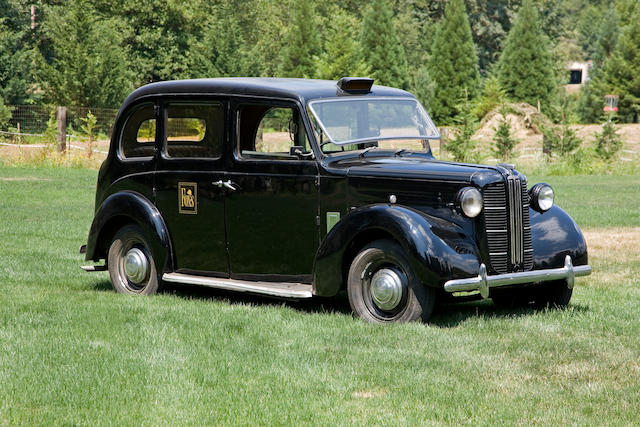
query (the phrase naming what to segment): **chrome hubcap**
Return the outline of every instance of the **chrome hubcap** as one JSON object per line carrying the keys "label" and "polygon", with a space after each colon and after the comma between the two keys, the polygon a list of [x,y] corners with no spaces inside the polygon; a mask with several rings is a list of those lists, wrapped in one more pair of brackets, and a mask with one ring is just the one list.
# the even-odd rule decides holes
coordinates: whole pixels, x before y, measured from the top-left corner
{"label": "chrome hubcap", "polygon": [[371,280],[370,289],[371,296],[373,301],[378,308],[388,311],[397,307],[402,298],[404,285],[400,276],[395,270],[384,268],[377,271],[373,276]]}
{"label": "chrome hubcap", "polygon": [[147,257],[145,255],[139,248],[132,248],[126,253],[124,260],[124,270],[127,277],[132,283],[137,284],[141,283],[147,276],[149,266]]}

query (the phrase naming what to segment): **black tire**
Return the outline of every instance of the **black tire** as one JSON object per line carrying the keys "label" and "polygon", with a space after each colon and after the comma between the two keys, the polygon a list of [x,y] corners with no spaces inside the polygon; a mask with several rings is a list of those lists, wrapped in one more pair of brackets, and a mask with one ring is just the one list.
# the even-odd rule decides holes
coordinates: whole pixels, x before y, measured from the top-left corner
{"label": "black tire", "polygon": [[[108,251],[108,267],[111,281],[114,288],[118,293],[150,295],[158,291],[160,282],[153,257],[150,250],[150,246],[141,228],[136,225],[126,225],[119,230],[114,237]],[[140,263],[140,268],[135,270],[136,276],[127,273],[125,266],[128,254]]]}
{"label": "black tire", "polygon": [[[417,280],[402,248],[396,243],[390,240],[379,240],[366,245],[352,261],[347,278],[347,292],[350,305],[354,313],[365,320],[372,323],[409,322],[420,319],[427,321],[433,310],[436,292],[433,288],[424,286]],[[395,295],[398,302],[394,307],[386,309],[381,308],[372,295],[372,279],[376,275],[388,275],[400,281]]]}
{"label": "black tire", "polygon": [[569,303],[571,299],[573,289],[568,288],[566,280],[558,280],[544,283],[540,285],[537,291],[536,302],[536,306],[543,308],[557,308],[561,309],[566,307]]}

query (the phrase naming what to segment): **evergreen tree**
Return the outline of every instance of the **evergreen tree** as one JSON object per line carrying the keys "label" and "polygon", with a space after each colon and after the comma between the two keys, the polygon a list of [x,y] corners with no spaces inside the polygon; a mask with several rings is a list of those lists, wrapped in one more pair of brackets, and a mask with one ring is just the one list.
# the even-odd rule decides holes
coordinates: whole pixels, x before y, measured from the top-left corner
{"label": "evergreen tree", "polygon": [[238,21],[229,4],[224,3],[212,11],[201,41],[197,41],[195,46],[190,48],[191,70],[191,75],[195,77],[225,77],[244,76],[248,74],[248,54],[243,32],[242,32]]}
{"label": "evergreen tree", "polygon": [[640,77],[638,73],[640,69],[640,24],[640,8],[636,8],[630,24],[624,27],[613,54],[605,62],[602,69],[592,81],[595,93],[602,98],[607,93],[619,94],[618,115],[624,121],[637,122],[640,117]]}
{"label": "evergreen tree", "polygon": [[333,17],[330,22],[327,29],[327,34],[323,52],[321,53],[318,64],[318,77],[324,79],[336,80],[345,76],[365,76],[369,75],[369,71],[361,55],[357,38],[357,21],[355,17],[348,15],[346,11],[336,10],[332,15]]}
{"label": "evergreen tree", "polygon": [[437,29],[432,48],[432,53],[428,65],[428,71],[434,82],[435,86],[433,101],[431,105],[435,121],[441,124],[451,124],[456,112],[456,104],[465,97],[473,98],[477,95],[479,87],[479,80],[478,61],[463,0],[453,0],[447,4],[444,16]]}
{"label": "evergreen tree", "polygon": [[456,106],[458,113],[453,121],[456,125],[454,132],[455,138],[448,141],[445,146],[446,151],[451,154],[454,160],[458,162],[470,162],[474,157],[475,142],[472,138],[478,126],[476,120],[471,111],[468,98],[464,98],[463,102]]}
{"label": "evergreen tree", "polygon": [[128,50],[121,46],[122,41],[117,23],[113,20],[101,19],[95,12],[88,1],[77,1],[67,5],[54,7],[47,16],[45,23],[46,34],[51,41],[52,54],[51,63],[45,62],[44,57],[39,61],[39,65],[42,82],[48,101],[58,105],[106,107],[117,108],[133,88],[133,77],[130,70],[130,56]]}
{"label": "evergreen tree", "polygon": [[407,88],[409,82],[406,56],[402,45],[397,35],[393,18],[393,12],[387,0],[374,0],[365,11],[362,24],[362,50],[365,61],[371,72],[370,76],[375,79],[377,84],[385,85],[403,88]]}
{"label": "evergreen tree", "polygon": [[38,95],[33,90],[35,78],[34,72],[34,54],[32,34],[23,30],[17,29],[15,25],[6,18],[0,18],[0,95],[7,104],[23,104],[32,102],[38,99]]}
{"label": "evergreen tree", "polygon": [[622,140],[615,127],[612,122],[607,121],[603,126],[603,129],[601,133],[596,133],[595,137],[596,149],[596,153],[602,158],[606,160],[611,160],[622,147]]}
{"label": "evergreen tree", "polygon": [[539,100],[544,110],[549,110],[557,98],[557,88],[555,64],[552,55],[548,38],[542,32],[540,18],[532,0],[524,0],[519,10],[518,15],[507,37],[498,65],[498,77],[503,88],[511,99],[536,105]]}
{"label": "evergreen tree", "polygon": [[316,72],[315,60],[320,51],[320,42],[316,26],[316,18],[312,1],[310,0],[299,0],[293,3],[291,13],[290,26],[285,35],[285,42],[282,54],[282,61],[280,70],[281,76],[290,77],[311,78],[315,76]]}
{"label": "evergreen tree", "polygon": [[493,149],[494,153],[502,160],[506,160],[512,156],[514,148],[518,142],[511,134],[511,128],[509,120],[507,119],[508,109],[503,105],[500,111],[501,117],[499,121],[498,126],[495,130],[495,134],[493,139],[495,146]]}

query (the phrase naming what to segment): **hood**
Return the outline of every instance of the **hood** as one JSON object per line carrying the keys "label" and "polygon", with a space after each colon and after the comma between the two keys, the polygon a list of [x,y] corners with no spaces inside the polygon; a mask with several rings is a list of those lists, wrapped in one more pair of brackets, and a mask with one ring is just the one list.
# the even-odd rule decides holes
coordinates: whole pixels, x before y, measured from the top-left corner
{"label": "hood", "polygon": [[480,187],[504,179],[504,176],[510,174],[509,170],[499,166],[488,166],[440,161],[425,155],[414,155],[397,157],[393,156],[387,156],[343,157],[329,162],[328,166],[339,170],[351,177],[375,177],[420,179],[474,184]]}

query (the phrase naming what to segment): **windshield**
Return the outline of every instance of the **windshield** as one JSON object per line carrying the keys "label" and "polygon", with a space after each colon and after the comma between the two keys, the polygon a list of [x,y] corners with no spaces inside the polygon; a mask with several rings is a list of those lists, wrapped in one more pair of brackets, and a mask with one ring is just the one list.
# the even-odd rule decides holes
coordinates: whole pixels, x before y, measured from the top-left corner
{"label": "windshield", "polygon": [[396,150],[403,149],[414,151],[430,151],[429,140],[440,138],[438,131],[422,106],[413,98],[390,97],[386,98],[360,97],[362,98],[335,98],[312,101],[309,105],[314,121],[314,129],[323,152],[328,153],[339,151],[357,150],[372,147],[378,147]]}

